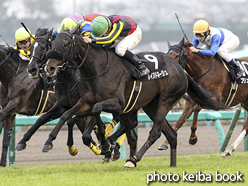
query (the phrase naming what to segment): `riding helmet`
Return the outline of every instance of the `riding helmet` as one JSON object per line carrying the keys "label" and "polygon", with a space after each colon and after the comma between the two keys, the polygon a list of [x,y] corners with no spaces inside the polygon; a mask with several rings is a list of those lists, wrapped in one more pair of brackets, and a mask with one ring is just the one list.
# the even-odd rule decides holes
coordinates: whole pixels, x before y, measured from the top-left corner
{"label": "riding helmet", "polygon": [[209,30],[209,25],[207,21],[201,19],[201,20],[196,21],[193,27],[193,33],[203,33]]}
{"label": "riding helmet", "polygon": [[92,37],[97,38],[102,37],[108,30],[112,25],[111,21],[106,17],[102,16],[99,16],[97,17],[92,21],[91,26]]}

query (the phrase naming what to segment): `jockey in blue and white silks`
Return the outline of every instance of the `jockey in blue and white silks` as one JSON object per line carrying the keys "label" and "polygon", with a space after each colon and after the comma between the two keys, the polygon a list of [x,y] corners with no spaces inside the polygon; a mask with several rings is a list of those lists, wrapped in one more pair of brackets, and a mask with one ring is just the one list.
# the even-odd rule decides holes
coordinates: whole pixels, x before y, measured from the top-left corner
{"label": "jockey in blue and white silks", "polygon": [[[195,34],[192,43],[194,47],[190,48],[192,52],[197,52],[203,55],[212,56],[214,56],[216,53],[222,57],[228,64],[234,68],[235,72],[237,78],[240,78],[244,72],[243,71],[240,67],[238,63],[234,60],[230,54],[230,53],[238,47],[240,43],[238,36],[237,36],[230,31],[224,28],[220,28],[210,27],[208,23],[204,20],[198,20],[194,25],[193,31]],[[198,43],[202,43],[204,45],[199,49],[195,48],[200,44]]]}

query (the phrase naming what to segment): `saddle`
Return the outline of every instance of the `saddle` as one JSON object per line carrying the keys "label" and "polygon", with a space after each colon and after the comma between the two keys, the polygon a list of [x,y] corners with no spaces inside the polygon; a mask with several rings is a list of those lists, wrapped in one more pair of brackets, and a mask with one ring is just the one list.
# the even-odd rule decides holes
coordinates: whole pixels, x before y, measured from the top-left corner
{"label": "saddle", "polygon": [[[232,83],[236,83],[235,82],[238,84],[248,84],[248,78],[247,74],[243,75],[241,78],[237,79],[236,78],[234,68],[227,62],[222,58],[219,56],[218,56],[226,69],[229,73],[231,80]],[[246,69],[247,69],[248,65],[247,62],[241,60],[236,58],[235,61],[240,64],[242,63],[242,67]]]}

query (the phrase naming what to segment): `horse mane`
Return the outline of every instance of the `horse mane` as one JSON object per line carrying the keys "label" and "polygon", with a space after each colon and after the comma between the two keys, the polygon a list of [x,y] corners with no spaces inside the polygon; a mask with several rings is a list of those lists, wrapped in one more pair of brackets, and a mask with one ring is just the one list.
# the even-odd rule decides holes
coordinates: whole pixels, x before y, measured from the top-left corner
{"label": "horse mane", "polygon": [[0,45],[0,50],[6,53],[7,55],[8,51],[8,46],[4,45]]}
{"label": "horse mane", "polygon": [[48,30],[48,28],[38,28],[36,32],[36,36],[45,36]]}
{"label": "horse mane", "polygon": [[[184,43],[183,47],[188,49],[190,47],[194,45],[189,41],[191,40],[186,40]],[[208,59],[212,57],[211,56],[207,56],[199,53],[194,53],[194,54],[199,56],[199,57]]]}
{"label": "horse mane", "polygon": [[184,47],[188,48],[194,45],[189,41],[191,40],[186,40],[184,43]]}

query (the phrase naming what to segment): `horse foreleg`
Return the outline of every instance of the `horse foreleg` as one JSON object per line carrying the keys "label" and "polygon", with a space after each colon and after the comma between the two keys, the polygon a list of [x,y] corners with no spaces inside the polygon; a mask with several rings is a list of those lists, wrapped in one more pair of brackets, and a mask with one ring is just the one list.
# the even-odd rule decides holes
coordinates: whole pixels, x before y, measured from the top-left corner
{"label": "horse foreleg", "polygon": [[241,133],[231,146],[227,149],[226,149],[222,155],[222,157],[227,157],[231,156],[232,152],[234,152],[239,144],[240,144],[242,140],[243,140],[247,133],[245,129],[243,129],[243,131]]}
{"label": "horse foreleg", "polygon": [[5,167],[7,164],[7,152],[10,141],[11,133],[12,133],[13,121],[15,119],[15,115],[14,115],[10,117],[5,119],[3,122],[4,133],[2,145],[2,153],[0,165],[1,166]]}
{"label": "horse foreleg", "polygon": [[198,104],[196,104],[193,110],[194,113],[193,118],[192,124],[191,127],[191,132],[189,140],[189,142],[191,145],[195,145],[197,142],[197,134],[196,136],[195,132],[197,129],[197,123],[198,113],[199,113],[201,109]]}
{"label": "horse foreleg", "polygon": [[[191,101],[187,101],[187,99],[183,108],[183,112],[182,113],[178,120],[176,122],[175,126],[172,128],[176,131],[178,131],[186,121],[191,115],[193,111],[194,104],[190,102],[193,102]],[[158,148],[158,150],[166,150],[168,149],[169,141],[166,139]]]}
{"label": "horse foreleg", "polygon": [[118,99],[116,98],[111,98],[97,103],[93,106],[92,111],[92,112],[96,119],[98,127],[99,135],[101,139],[101,152],[109,156],[111,153],[110,144],[109,140],[105,138],[105,125],[102,121],[100,115],[101,112],[103,111],[107,112],[114,113],[119,116],[122,112],[120,104]]}
{"label": "horse foreleg", "polygon": [[56,102],[52,108],[46,113],[39,117],[38,119],[32,126],[23,136],[23,137],[18,143],[16,147],[16,150],[19,151],[23,150],[27,147],[26,142],[30,140],[30,139],[34,134],[40,127],[41,126],[50,121],[58,118],[67,110],[63,107],[57,102]]}
{"label": "horse foreleg", "polygon": [[74,145],[73,136],[73,128],[75,124],[75,122],[79,119],[76,117],[73,118],[67,121],[68,131],[68,137],[67,142],[68,150],[70,155],[73,156],[77,155],[78,151],[78,148]]}
{"label": "horse foreleg", "polygon": [[49,135],[48,139],[45,143],[42,152],[46,152],[50,151],[53,147],[52,141],[55,140],[58,134],[65,122],[69,119],[74,115],[78,117],[83,117],[87,115],[90,115],[91,111],[91,107],[85,103],[80,99],[75,106],[63,113],[64,114],[60,117],[59,121],[53,130]]}
{"label": "horse foreleg", "polygon": [[84,129],[82,138],[84,145],[88,146],[95,155],[99,155],[101,154],[101,150],[97,148],[97,145],[93,140],[91,136],[91,132],[92,132],[94,126],[97,125],[96,120],[96,118],[94,117],[88,117],[86,121],[85,127],[85,131]]}

